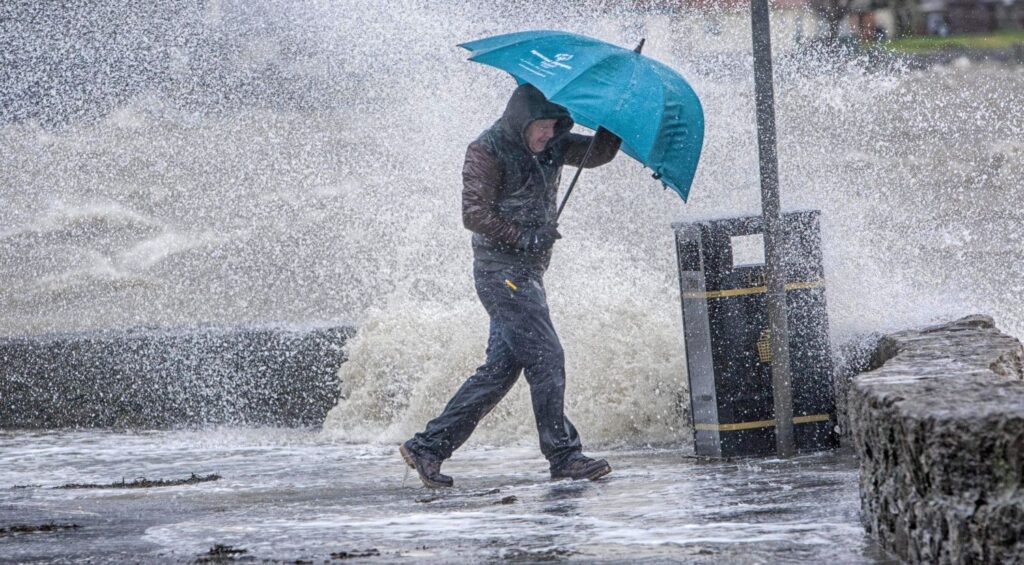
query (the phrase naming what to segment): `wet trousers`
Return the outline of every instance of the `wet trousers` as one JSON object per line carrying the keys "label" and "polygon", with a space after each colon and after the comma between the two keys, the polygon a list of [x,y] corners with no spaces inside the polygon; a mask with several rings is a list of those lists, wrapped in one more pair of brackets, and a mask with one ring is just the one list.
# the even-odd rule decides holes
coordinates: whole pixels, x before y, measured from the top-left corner
{"label": "wet trousers", "polygon": [[464,383],[450,400],[441,415],[429,422],[423,432],[416,434],[413,442],[416,449],[445,460],[467,440],[481,419],[497,405],[523,373],[529,385],[541,450],[553,469],[559,468],[578,456],[582,448],[577,431],[564,414],[565,369],[563,351],[549,316],[541,271],[525,268],[483,269],[478,264],[473,270],[478,295],[490,317],[490,329],[485,362]]}

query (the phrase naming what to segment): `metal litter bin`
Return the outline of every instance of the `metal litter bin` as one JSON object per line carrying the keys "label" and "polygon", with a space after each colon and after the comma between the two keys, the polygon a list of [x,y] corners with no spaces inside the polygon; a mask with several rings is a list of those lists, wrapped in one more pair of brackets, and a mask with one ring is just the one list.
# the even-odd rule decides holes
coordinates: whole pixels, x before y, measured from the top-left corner
{"label": "metal litter bin", "polygon": [[[687,362],[696,454],[715,457],[766,455],[776,451],[770,337],[765,277],[762,217],[758,216],[673,224],[678,258]],[[838,447],[819,225],[818,211],[783,213],[781,246],[788,315],[795,447],[801,452]]]}

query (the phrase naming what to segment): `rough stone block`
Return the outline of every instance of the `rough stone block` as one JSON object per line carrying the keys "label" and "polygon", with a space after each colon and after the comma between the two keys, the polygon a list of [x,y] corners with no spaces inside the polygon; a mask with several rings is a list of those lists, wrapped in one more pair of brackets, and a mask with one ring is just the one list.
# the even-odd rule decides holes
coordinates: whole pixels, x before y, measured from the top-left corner
{"label": "rough stone block", "polygon": [[862,514],[866,529],[886,547],[907,561],[934,563],[999,563],[1024,562],[1024,492],[1020,489],[1024,463],[1024,351],[1019,340],[1001,333],[988,316],[972,316],[945,325],[884,336],[875,351],[878,368],[854,378],[848,401],[853,444],[860,460]]}

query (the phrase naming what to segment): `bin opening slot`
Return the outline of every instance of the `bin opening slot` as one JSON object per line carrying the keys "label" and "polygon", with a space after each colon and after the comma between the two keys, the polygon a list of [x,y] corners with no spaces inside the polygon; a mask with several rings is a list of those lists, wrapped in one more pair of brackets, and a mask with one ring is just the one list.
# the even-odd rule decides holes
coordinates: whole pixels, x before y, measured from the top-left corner
{"label": "bin opening slot", "polygon": [[763,234],[757,234],[730,236],[730,242],[732,253],[732,268],[758,266],[764,265],[765,261],[764,243]]}

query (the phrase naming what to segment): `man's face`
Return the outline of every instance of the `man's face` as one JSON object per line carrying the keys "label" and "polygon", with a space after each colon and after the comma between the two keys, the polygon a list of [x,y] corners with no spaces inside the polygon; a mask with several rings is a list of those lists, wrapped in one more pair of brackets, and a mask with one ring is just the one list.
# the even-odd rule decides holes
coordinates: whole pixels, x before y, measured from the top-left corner
{"label": "man's face", "polygon": [[528,147],[534,153],[540,153],[545,149],[547,144],[555,133],[555,127],[557,120],[553,119],[541,119],[531,122],[527,128],[525,136]]}

